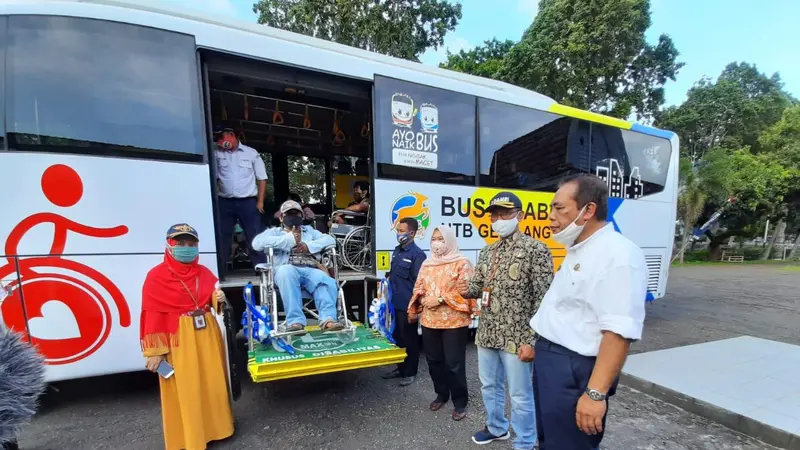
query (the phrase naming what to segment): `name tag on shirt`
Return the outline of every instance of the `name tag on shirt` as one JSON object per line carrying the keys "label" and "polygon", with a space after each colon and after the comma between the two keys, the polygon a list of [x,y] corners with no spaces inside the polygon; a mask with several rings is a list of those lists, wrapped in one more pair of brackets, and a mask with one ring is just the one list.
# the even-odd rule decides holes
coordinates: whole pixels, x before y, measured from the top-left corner
{"label": "name tag on shirt", "polygon": [[412,260],[407,258],[403,258],[404,263],[405,262],[412,263]]}

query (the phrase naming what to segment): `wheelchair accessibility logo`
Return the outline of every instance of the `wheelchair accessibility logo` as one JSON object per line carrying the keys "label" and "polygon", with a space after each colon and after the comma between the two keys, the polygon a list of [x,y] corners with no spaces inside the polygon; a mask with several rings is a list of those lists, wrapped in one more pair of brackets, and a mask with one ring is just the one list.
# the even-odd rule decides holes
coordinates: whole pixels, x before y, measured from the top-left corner
{"label": "wheelchair accessibility logo", "polygon": [[417,220],[419,224],[419,229],[416,236],[420,238],[424,237],[425,232],[430,225],[430,211],[427,203],[428,197],[416,192],[410,192],[401,196],[395,200],[391,207],[391,213],[390,220],[391,226],[390,230],[395,230],[397,226],[403,218],[413,218]]}
{"label": "wheelchair accessibility logo", "polygon": [[[113,303],[118,313],[120,326],[127,327],[131,325],[131,314],[126,300],[116,285],[98,271],[79,262],[62,258],[69,232],[97,238],[112,238],[128,234],[128,228],[123,225],[110,228],[97,228],[78,223],[58,214],[41,212],[31,215],[17,224],[10,233],[5,243],[5,255],[16,255],[22,238],[35,226],[43,224],[53,225],[54,235],[48,255],[20,258],[7,257],[4,265],[0,265],[0,279],[13,279],[6,287],[6,298],[0,305],[0,314],[7,326],[19,332],[28,333],[32,342],[44,356],[47,363],[53,365],[69,364],[87,358],[102,346],[110,334],[113,317],[108,303]],[[46,168],[41,179],[41,188],[44,195],[52,204],[64,208],[72,207],[79,202],[83,194],[83,182],[78,173],[69,166],[58,164]]]}

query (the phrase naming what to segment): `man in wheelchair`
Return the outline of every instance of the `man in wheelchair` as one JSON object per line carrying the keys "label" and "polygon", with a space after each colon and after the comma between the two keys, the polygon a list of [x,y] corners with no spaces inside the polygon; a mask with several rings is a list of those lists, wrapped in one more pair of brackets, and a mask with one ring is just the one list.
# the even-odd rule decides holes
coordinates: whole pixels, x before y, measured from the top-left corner
{"label": "man in wheelchair", "polygon": [[280,206],[280,217],[282,226],[270,228],[257,236],[253,242],[253,248],[262,251],[272,247],[274,254],[272,270],[275,284],[281,296],[286,314],[286,329],[281,331],[300,332],[305,329],[306,319],[303,309],[302,291],[312,294],[319,315],[320,328],[323,332],[340,331],[345,327],[337,321],[337,309],[338,287],[335,280],[330,276],[327,268],[320,263],[319,256],[323,250],[336,244],[335,239],[331,236],[320,232],[308,225],[302,225],[303,213],[301,204],[289,199]]}

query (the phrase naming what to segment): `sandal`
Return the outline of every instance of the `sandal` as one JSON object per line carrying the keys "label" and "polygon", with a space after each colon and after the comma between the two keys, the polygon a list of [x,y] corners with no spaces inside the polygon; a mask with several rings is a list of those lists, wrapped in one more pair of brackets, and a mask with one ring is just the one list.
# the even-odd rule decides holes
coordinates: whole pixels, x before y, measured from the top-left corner
{"label": "sandal", "polygon": [[344,329],[344,325],[338,322],[331,320],[329,320],[320,325],[320,328],[323,333],[340,331]]}
{"label": "sandal", "polygon": [[465,408],[463,409],[455,409],[452,414],[452,419],[455,421],[459,421],[463,419],[467,416],[467,412]]}
{"label": "sandal", "polygon": [[448,402],[440,400],[438,398],[432,402],[429,406],[430,411],[438,411]]}
{"label": "sandal", "polygon": [[289,325],[286,325],[283,331],[286,332],[296,333],[296,335],[306,334],[305,328],[306,327],[301,324],[297,323]]}

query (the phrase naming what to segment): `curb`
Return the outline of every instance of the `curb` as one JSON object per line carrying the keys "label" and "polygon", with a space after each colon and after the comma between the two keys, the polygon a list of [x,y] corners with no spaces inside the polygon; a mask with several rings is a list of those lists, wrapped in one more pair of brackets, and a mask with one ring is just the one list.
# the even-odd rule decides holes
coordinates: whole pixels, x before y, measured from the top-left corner
{"label": "curb", "polygon": [[733,430],[760,440],[774,446],[790,450],[800,450],[800,436],[781,429],[776,428],[753,419],[670,389],[628,374],[623,372],[620,376],[620,383],[664,401],[689,412],[700,416]]}

